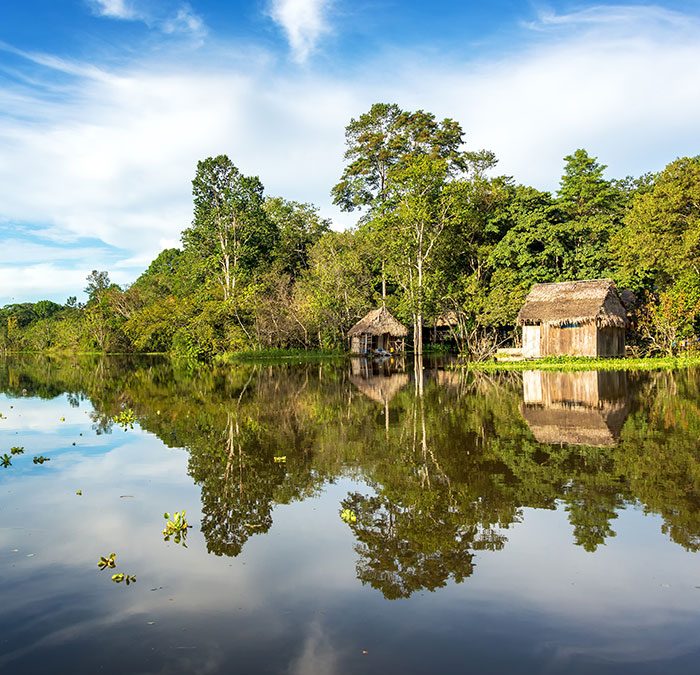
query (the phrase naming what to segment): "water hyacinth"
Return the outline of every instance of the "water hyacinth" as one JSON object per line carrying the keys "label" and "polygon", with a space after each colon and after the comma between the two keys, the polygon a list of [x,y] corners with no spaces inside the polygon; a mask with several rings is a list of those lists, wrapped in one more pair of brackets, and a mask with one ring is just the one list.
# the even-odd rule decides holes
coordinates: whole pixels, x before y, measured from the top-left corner
{"label": "water hyacinth", "polygon": [[108,568],[112,569],[116,567],[116,553],[112,552],[107,556],[101,556],[97,564],[98,568],[102,570]]}
{"label": "water hyacinth", "polygon": [[134,422],[136,421],[136,417],[134,411],[130,408],[126,408],[121,412],[117,415],[113,417],[113,421],[124,429],[125,432],[128,429],[133,429]]}
{"label": "water hyacinth", "polygon": [[174,543],[181,544],[186,547],[186,541],[187,531],[190,526],[186,519],[186,513],[184,510],[181,512],[174,512],[172,515],[172,519],[168,512],[164,513],[164,517],[166,520],[166,525],[163,531],[164,541],[169,541],[172,536]]}

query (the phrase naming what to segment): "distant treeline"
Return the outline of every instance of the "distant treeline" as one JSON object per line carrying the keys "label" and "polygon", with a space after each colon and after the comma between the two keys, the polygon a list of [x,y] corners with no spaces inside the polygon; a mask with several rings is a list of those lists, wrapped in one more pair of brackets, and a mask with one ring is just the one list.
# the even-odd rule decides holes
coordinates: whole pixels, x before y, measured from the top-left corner
{"label": "distant treeline", "polygon": [[191,226],[183,231],[181,248],[163,250],[134,284],[124,289],[110,282],[107,271],[94,271],[89,277],[85,305],[70,297],[64,306],[48,301],[8,305],[0,310],[0,351],[49,350],[169,352],[198,359],[241,350],[283,348],[343,348],[348,328],[381,300],[384,285],[388,309],[413,329],[419,348],[423,326],[450,312],[455,342],[465,352],[476,352],[513,332],[517,312],[532,283],[607,277],[636,296],[632,342],[642,353],[671,353],[694,343],[700,324],[700,157],[678,158],[659,173],[611,180],[604,177],[605,166],[581,148],[567,156],[556,195],[516,183],[510,176],[493,176],[497,160],[489,150],[464,151],[464,132],[454,119],[437,120],[431,113],[402,111],[397,105],[377,104],[346,127],[345,170],[332,191],[336,205],[361,214],[355,229],[335,233],[314,206],[265,195],[260,179],[243,175],[225,155],[199,161],[193,184],[194,214]]}

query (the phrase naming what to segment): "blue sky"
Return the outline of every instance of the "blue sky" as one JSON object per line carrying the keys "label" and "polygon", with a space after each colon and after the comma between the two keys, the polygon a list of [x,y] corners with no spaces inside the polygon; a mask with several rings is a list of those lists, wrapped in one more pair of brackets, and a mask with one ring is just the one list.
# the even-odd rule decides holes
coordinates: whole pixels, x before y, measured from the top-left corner
{"label": "blue sky", "polygon": [[657,2],[538,2],[503,0],[430,3],[392,0],[262,0],[247,2],[156,0],[23,0],[0,7],[0,303],[79,295],[90,269],[107,269],[117,283],[131,283],[160,249],[178,244],[180,231],[191,222],[191,181],[198,159],[225,152],[244,173],[260,175],[268,194],[316,203],[338,228],[352,226],[356,217],[333,208],[328,192],[342,171],[344,125],[379,100],[458,119],[465,129],[467,147],[492,149],[499,159],[498,171],[542,189],[557,189],[563,156],[582,146],[609,166],[610,177],[658,170],[675,157],[700,153],[700,1],[688,0]]}

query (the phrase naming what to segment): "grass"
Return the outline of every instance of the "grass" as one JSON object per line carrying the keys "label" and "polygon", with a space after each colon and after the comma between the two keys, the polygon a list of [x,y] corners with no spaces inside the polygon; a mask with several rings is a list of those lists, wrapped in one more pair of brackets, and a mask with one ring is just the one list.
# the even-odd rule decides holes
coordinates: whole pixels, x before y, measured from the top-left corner
{"label": "grass", "polygon": [[299,361],[312,361],[322,359],[326,359],[341,358],[345,356],[344,352],[325,350],[287,349],[268,349],[266,350],[251,350],[235,352],[229,352],[215,356],[215,362],[224,364],[249,363],[262,361],[271,362],[285,362],[294,360]]}
{"label": "grass", "polygon": [[557,357],[549,357],[540,359],[508,362],[496,362],[492,361],[480,362],[466,362],[460,367],[483,371],[513,371],[536,370],[569,371],[598,370],[669,370],[700,366],[700,356],[679,356],[674,357],[616,358]]}

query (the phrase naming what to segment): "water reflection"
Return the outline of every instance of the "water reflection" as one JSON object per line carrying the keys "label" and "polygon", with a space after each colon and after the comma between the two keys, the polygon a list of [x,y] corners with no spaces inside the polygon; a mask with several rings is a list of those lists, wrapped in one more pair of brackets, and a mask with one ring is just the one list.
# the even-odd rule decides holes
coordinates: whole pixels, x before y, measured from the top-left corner
{"label": "water reflection", "polygon": [[[0,609],[0,626],[12,647],[0,661],[11,672],[44,672],[56,653],[64,653],[63,669],[87,672],[110,666],[103,656],[104,630],[118,635],[107,647],[115,658],[111,672],[181,672],[201,666],[194,652],[183,661],[167,648],[194,644],[206,654],[209,671],[302,672],[317,661],[344,673],[363,672],[362,648],[388,672],[454,672],[476,653],[479,672],[539,672],[550,645],[563,645],[586,664],[577,671],[569,661],[550,661],[548,672],[600,672],[589,659],[588,642],[607,655],[621,640],[637,649],[652,643],[647,671],[634,661],[630,672],[653,672],[659,652],[676,659],[676,636],[685,630],[689,656],[696,650],[700,621],[693,620],[696,561],[684,552],[700,549],[700,372],[694,371],[623,374],[474,374],[437,361],[397,361],[191,369],[162,359],[40,359],[27,357],[0,362],[0,452],[18,444],[28,449],[0,474],[5,521],[0,536],[6,610]],[[127,594],[111,594],[93,578],[96,556],[115,550],[140,580]],[[185,549],[162,542],[163,511],[186,510],[191,529]],[[656,642],[648,642],[629,615],[653,618]],[[132,409],[138,424],[126,433],[110,421],[123,410]],[[612,631],[603,636],[600,607],[613,610]],[[41,468],[31,465],[31,456],[41,453],[53,459]],[[42,612],[44,643],[33,629],[36,612]],[[422,662],[412,645],[432,646]],[[132,628],[138,619],[156,638]],[[133,661],[118,663],[122,651]],[[498,661],[502,652],[516,660]]]}
{"label": "water reflection", "polygon": [[604,371],[560,372],[535,370],[523,372],[523,397],[522,414],[537,441],[541,443],[580,445],[599,447],[608,447],[616,445],[629,410],[629,401],[626,371]]}
{"label": "water reflection", "polygon": [[451,580],[462,581],[472,573],[477,551],[504,549],[509,528],[522,521],[525,508],[565,509],[575,543],[592,552],[616,534],[611,524],[629,503],[663,517],[665,534],[690,551],[700,546],[700,463],[694,446],[700,427],[700,378],[695,371],[635,374],[607,372],[565,373],[542,372],[490,375],[448,369],[441,362],[371,361],[355,358],[345,365],[248,366],[231,369],[188,370],[166,360],[152,359],[128,364],[120,359],[52,360],[25,358],[2,362],[0,388],[12,396],[52,397],[67,391],[70,405],[90,399],[94,431],[109,435],[113,417],[126,407],[133,409],[140,426],[170,446],[188,450],[188,473],[201,491],[201,528],[209,553],[238,557],[250,539],[270,532],[277,507],[315,497],[329,484],[347,476],[359,479],[372,491],[352,490],[336,506],[356,512],[356,521],[341,524],[351,530],[356,542],[357,578],[391,598],[406,597],[420,589],[437,589]]}

